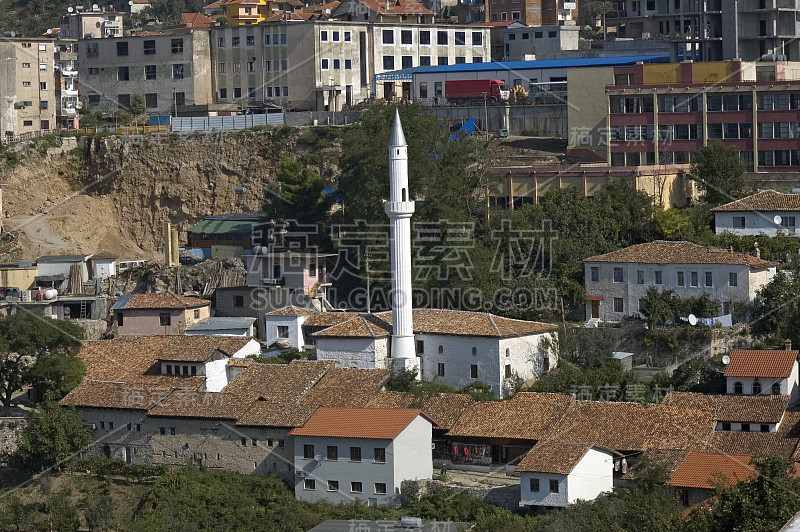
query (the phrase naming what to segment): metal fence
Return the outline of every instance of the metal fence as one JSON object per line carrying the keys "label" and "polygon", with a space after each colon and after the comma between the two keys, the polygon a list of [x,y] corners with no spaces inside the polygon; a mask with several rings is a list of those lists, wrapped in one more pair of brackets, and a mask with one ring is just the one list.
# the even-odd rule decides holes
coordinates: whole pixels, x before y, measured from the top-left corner
{"label": "metal fence", "polygon": [[183,132],[207,130],[240,130],[260,126],[279,126],[284,124],[284,113],[270,113],[268,114],[258,114],[226,116],[192,117],[176,117],[172,118],[172,132]]}

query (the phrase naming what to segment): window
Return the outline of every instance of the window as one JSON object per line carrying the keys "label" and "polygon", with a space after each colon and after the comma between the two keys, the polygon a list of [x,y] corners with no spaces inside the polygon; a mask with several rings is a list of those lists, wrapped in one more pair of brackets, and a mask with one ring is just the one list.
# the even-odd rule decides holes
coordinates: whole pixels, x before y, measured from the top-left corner
{"label": "window", "polygon": [[681,286],[681,287],[685,286],[685,283],[684,272],[677,272],[677,286]]}
{"label": "window", "polygon": [[334,480],[328,480],[327,485],[327,490],[330,491],[338,491],[339,487],[339,482]]}
{"label": "window", "polygon": [[412,44],[412,31],[408,30],[401,30],[401,44],[408,44],[408,45]]}
{"label": "window", "polygon": [[170,427],[170,435],[174,436],[175,434],[176,436],[176,428],[174,427]]}
{"label": "window", "polygon": [[40,82],[40,90],[44,91],[47,90],[47,82]]}
{"label": "window", "polygon": [[752,394],[755,395],[760,395],[762,391],[762,387],[760,382],[756,380],[753,384],[752,389]]}
{"label": "window", "polygon": [[346,42],[350,42],[351,40],[351,32],[347,31],[345,31],[344,34],[344,41]]}
{"label": "window", "polygon": [[359,447],[350,447],[350,461],[355,462],[361,462],[361,448]]}
{"label": "window", "polygon": [[322,59],[321,62],[321,66],[322,70],[327,70],[329,67],[329,60],[327,59]]}
{"label": "window", "polygon": [[623,268],[619,267],[614,267],[613,272],[613,282],[618,283],[622,283],[624,279],[623,272]]}
{"label": "window", "polygon": [[466,58],[463,56],[456,56],[455,59],[455,64],[465,64],[466,62]]}
{"label": "window", "polygon": [[771,393],[774,395],[779,395],[781,394],[781,390],[780,385],[779,383],[773,383],[771,389]]}
{"label": "window", "polygon": [[405,69],[413,67],[413,57],[411,56],[402,56],[401,59],[401,68]]}
{"label": "window", "polygon": [[175,105],[177,106],[181,106],[185,105],[185,93],[183,92],[176,92],[174,96],[175,100]]}
{"label": "window", "polygon": [[[96,67],[93,67],[88,69],[88,74],[91,75],[99,75],[100,71],[100,69]],[[31,85],[30,84],[30,82],[26,82],[29,84],[27,86]],[[23,86],[25,86],[25,82],[23,82]]]}
{"label": "window", "polygon": [[184,65],[182,64],[174,64],[172,65],[173,75],[173,79],[183,79],[184,77]]}
{"label": "window", "polygon": [[288,338],[289,336],[289,327],[287,326],[277,326],[277,337],[280,338]]}
{"label": "window", "polygon": [[143,42],[144,54],[145,55],[154,55],[156,52],[156,45],[155,40],[146,40]]}
{"label": "window", "polygon": [[226,45],[226,41],[224,37],[219,37],[218,40],[218,47],[225,47]]}
{"label": "window", "polygon": [[794,229],[796,226],[796,220],[794,216],[784,216],[783,218],[782,216],[781,226],[785,228],[790,228]]}
{"label": "window", "polygon": [[711,272],[705,272],[705,286],[708,287],[712,287],[713,285],[713,273]]}
{"label": "window", "polygon": [[336,446],[327,446],[327,460],[334,460],[332,461],[338,460],[338,447]]}
{"label": "window", "polygon": [[386,494],[386,484],[384,483],[375,483],[374,488],[375,495],[376,494]]}
{"label": "window", "polygon": [[731,429],[731,424],[729,423],[722,423],[722,431],[730,431]]}
{"label": "window", "polygon": [[394,70],[394,56],[383,56],[383,69],[386,70]]}
{"label": "window", "polygon": [[123,326],[123,315],[120,311],[118,314],[117,312],[117,325],[119,326]]}
{"label": "window", "polygon": [[348,59],[345,59],[345,69],[348,70],[352,69],[352,60]]}
{"label": "window", "polygon": [[654,274],[654,284],[659,285],[663,284],[662,283],[662,272],[660,271],[655,271]]}
{"label": "window", "polygon": [[735,217],[732,217],[733,226],[734,228],[738,228],[740,229],[745,228],[745,217],[743,216],[734,216]]}
{"label": "window", "polygon": [[624,311],[624,300],[621,298],[614,298],[613,301],[614,312],[619,313],[625,312]]}
{"label": "window", "polygon": [[171,39],[171,50],[172,54],[183,53],[183,39],[181,38],[173,38],[175,39]]}
{"label": "window", "polygon": [[475,46],[482,46],[482,40],[483,42],[482,36],[483,36],[481,32],[473,32],[472,35],[472,45]]}
{"label": "window", "polygon": [[473,358],[475,356],[477,356],[477,349],[476,347],[472,347],[472,350],[471,350]]}
{"label": "window", "polygon": [[[24,62],[22,64],[22,68],[30,68],[30,63]],[[90,56],[91,58],[91,55]]]}
{"label": "window", "polygon": [[379,463],[386,463],[385,449],[386,448],[374,448],[374,462]]}
{"label": "window", "polygon": [[128,81],[129,79],[129,67],[118,67],[118,81]]}
{"label": "window", "polygon": [[741,431],[744,432],[750,432],[750,424],[748,423],[742,423],[741,426]]}
{"label": "window", "polygon": [[240,37],[237,36],[233,36],[232,39],[232,47],[239,47],[240,45]]}
{"label": "window", "polygon": [[549,482],[549,489],[550,493],[559,493],[559,483],[557,479],[550,479]]}
{"label": "window", "polygon": [[393,44],[394,42],[394,34],[393,30],[383,30],[382,33],[382,40],[383,44]]}
{"label": "window", "polygon": [[361,493],[362,491],[362,483],[360,482],[351,482],[351,492],[356,493]]}
{"label": "window", "polygon": [[248,36],[246,36],[246,46],[251,47],[255,46],[254,45],[254,36],[250,35]]}
{"label": "window", "polygon": [[305,480],[304,478],[304,489],[307,490],[315,490],[315,479],[306,478]]}
{"label": "window", "polygon": [[116,55],[119,56],[128,56],[128,42],[122,41],[124,42],[117,42],[116,45]]}
{"label": "window", "polygon": [[250,61],[248,62],[247,63],[247,72],[255,72],[255,61]]}
{"label": "window", "polygon": [[738,286],[738,274],[735,272],[729,272],[729,286]]}
{"label": "window", "polygon": [[441,377],[445,377],[445,367],[444,363],[438,363],[437,366],[437,376]]}
{"label": "window", "polygon": [[470,367],[470,376],[473,380],[478,378],[478,365],[473,363]]}
{"label": "window", "polygon": [[170,326],[171,324],[171,315],[168,313],[160,313],[159,316],[159,322],[161,326]]}
{"label": "window", "polygon": [[125,109],[129,109],[130,107],[131,98],[129,94],[120,94],[117,98],[117,103],[119,108]]}
{"label": "window", "polygon": [[530,478],[530,491],[533,492],[539,492],[540,490],[540,482],[538,478]]}
{"label": "window", "polygon": [[[328,32],[326,31],[321,31],[320,34],[320,40],[323,41],[328,41]],[[276,45],[277,43],[277,38],[276,40]]]}
{"label": "window", "polygon": [[447,66],[448,64],[448,57],[446,56],[438,56],[437,61],[437,65],[440,66]]}
{"label": "window", "polygon": [[428,97],[427,84],[427,82],[420,82],[419,85],[419,97],[424,99]]}
{"label": "window", "polygon": [[442,97],[443,93],[443,82],[437,81],[436,80],[434,87],[434,96],[438,98]]}
{"label": "window", "polygon": [[699,283],[698,276],[698,272],[690,272],[690,286],[693,287],[698,287]]}
{"label": "window", "polygon": [[146,108],[151,108],[149,109],[157,108],[158,104],[158,93],[145,93],[145,100]]}
{"label": "window", "polygon": [[[159,430],[161,436],[166,435],[166,427],[159,427]],[[101,424],[102,426],[102,421]]]}
{"label": "window", "polygon": [[448,43],[448,35],[447,31],[438,31],[437,34],[437,44],[440,45],[447,45]]}
{"label": "window", "polygon": [[315,458],[314,451],[314,445],[312,444],[304,444],[303,449],[303,455],[304,459],[313,459]]}
{"label": "window", "polygon": [[644,271],[640,270],[638,270],[637,273],[637,284],[644,284]]}
{"label": "window", "polygon": [[416,354],[420,354],[424,353],[424,341],[420,340],[416,340]]}
{"label": "window", "polygon": [[145,79],[148,80],[153,80],[157,79],[157,72],[156,65],[147,65],[144,67]]}
{"label": "window", "polygon": [[505,367],[505,378],[511,378],[512,376],[512,367],[510,364],[506,364]]}
{"label": "window", "polygon": [[466,32],[460,31],[456,31],[454,37],[455,41],[455,45],[459,46],[463,46],[466,45]]}
{"label": "window", "polygon": [[743,392],[743,387],[741,382],[735,382],[734,385],[734,394],[742,394]]}
{"label": "window", "polygon": [[336,42],[340,41],[340,32],[338,31],[333,31],[332,33],[333,41]]}
{"label": "window", "polygon": [[592,282],[599,282],[599,267],[595,266],[591,266],[593,267],[590,267],[590,278]]}
{"label": "window", "polygon": [[424,31],[420,31],[419,34],[419,44],[422,45],[430,45],[431,41],[430,40],[430,31],[426,30]]}

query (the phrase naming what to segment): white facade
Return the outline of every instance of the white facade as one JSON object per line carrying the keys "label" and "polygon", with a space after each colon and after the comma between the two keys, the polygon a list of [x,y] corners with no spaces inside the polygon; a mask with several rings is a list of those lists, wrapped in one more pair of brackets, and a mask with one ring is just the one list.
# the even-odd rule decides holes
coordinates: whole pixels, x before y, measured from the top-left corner
{"label": "white facade", "polygon": [[671,288],[680,298],[697,297],[704,293],[721,303],[720,313],[728,312],[730,302],[749,303],[756,297],[756,292],[769,282],[775,274],[775,266],[755,270],[744,264],[663,264],[596,262],[585,261],[585,283],[587,295],[591,298],[600,296],[601,300],[586,301],[586,318],[598,318],[603,321],[618,321],[627,316],[640,316],[640,302],[649,288],[653,287],[661,291]]}
{"label": "white facade", "polygon": [[773,395],[773,385],[778,385],[778,391],[780,395],[790,395],[790,403],[796,402],[798,395],[798,362],[794,361],[791,373],[788,378],[776,378],[740,377],[726,377],[726,390],[728,394],[738,394],[753,395],[753,386],[756,381],[761,385],[761,395]]}
{"label": "white facade", "polygon": [[337,367],[345,367],[361,369],[388,369],[390,337],[370,338],[356,338],[326,337],[317,337],[316,343],[317,351],[317,360],[334,360]]}
{"label": "white facade", "polygon": [[[432,423],[422,416],[418,416],[392,440],[357,438],[294,436],[295,492],[297,498],[311,502],[324,499],[336,503],[359,499],[371,505],[388,505],[393,503],[400,492],[401,483],[406,480],[432,479]],[[310,459],[304,458],[304,445],[313,445],[315,458]],[[351,461],[350,447],[360,448],[361,461]],[[381,462],[375,460],[375,448],[384,449],[385,461]],[[329,446],[337,448],[337,460],[327,459]],[[360,483],[361,491],[355,491],[353,483]],[[338,483],[338,487],[334,490],[331,481]]]}
{"label": "white facade", "polygon": [[[591,501],[597,499],[603,492],[611,492],[613,488],[613,456],[611,452],[597,447],[591,447],[568,475],[548,473],[530,472],[520,472],[520,506],[534,506],[564,507],[579,500]],[[532,479],[538,480],[538,491],[532,491]],[[558,490],[551,490],[551,480],[558,484]]]}
{"label": "white facade", "polygon": [[93,274],[94,278],[105,279],[116,275],[116,259],[93,259]]}
{"label": "white facade", "polygon": [[534,27],[503,28],[504,55],[508,61],[549,60],[562,58],[561,52],[578,50],[580,28],[576,26],[538,26]]}
{"label": "white facade", "polygon": [[[724,211],[714,212],[715,230],[716,235],[728,233],[740,236],[767,236],[772,237],[780,235],[798,235],[798,223],[800,223],[800,211],[749,211],[745,212]],[[781,224],[775,224],[775,216],[781,216]]]}
{"label": "white facade", "polygon": [[302,326],[306,319],[306,316],[293,316],[265,315],[264,320],[265,326],[264,331],[267,345],[282,341],[286,342],[296,349],[303,350],[306,344],[302,329]]}

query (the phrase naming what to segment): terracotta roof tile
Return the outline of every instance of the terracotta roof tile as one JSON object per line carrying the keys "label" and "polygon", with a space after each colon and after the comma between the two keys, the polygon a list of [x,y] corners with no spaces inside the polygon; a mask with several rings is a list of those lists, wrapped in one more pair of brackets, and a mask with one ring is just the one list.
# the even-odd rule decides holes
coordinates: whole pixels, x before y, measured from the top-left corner
{"label": "terracotta roof tile", "polygon": [[387,1],[377,0],[353,0],[362,4],[372,11],[384,14],[398,14],[431,15],[434,13],[415,0],[391,0]]}
{"label": "terracotta roof tile", "polygon": [[750,455],[769,454],[785,457],[797,458],[798,442],[800,442],[800,411],[793,409],[789,409],[785,413],[776,433],[716,431],[710,440],[706,450],[710,452],[728,454],[746,454]]}
{"label": "terracotta roof tile", "polygon": [[334,366],[332,361],[294,361],[288,365],[272,364],[252,364],[237,375],[222,391],[245,397],[250,401],[261,398],[271,403],[280,404],[296,404],[306,396],[309,392]]}
{"label": "terracotta roof tile", "polygon": [[798,356],[798,350],[730,350],[730,361],[724,373],[725,377],[750,377],[773,378],[789,378]]}
{"label": "terracotta roof tile", "polygon": [[656,410],[656,406],[646,406],[636,403],[576,401],[570,405],[563,420],[557,428],[556,434],[552,439],[560,441],[582,442],[591,441],[608,448],[616,450],[644,450],[647,446],[648,435],[652,417]]}
{"label": "terracotta roof tile", "polygon": [[138,386],[126,383],[85,379],[61,401],[62,405],[74,405],[78,407],[107,408],[114,409],[137,410],[145,411],[157,404],[168,396],[175,388],[162,386]]}
{"label": "terracotta roof tile", "polygon": [[305,424],[311,416],[316,407],[312,405],[280,404],[274,403],[259,399],[247,406],[236,422],[236,426],[280,427],[284,428],[301,426]]}
{"label": "terracotta roof tile", "polygon": [[714,212],[731,212],[754,211],[795,211],[800,210],[800,194],[787,194],[778,192],[774,190],[765,190],[757,193],[711,209]]}
{"label": "terracotta roof tile", "polygon": [[243,398],[235,395],[219,392],[204,392],[185,390],[175,390],[159,403],[148,410],[147,416],[162,417],[176,417],[210,419],[236,419],[243,411],[246,405],[241,402]]}
{"label": "terracotta roof tile", "polygon": [[723,397],[720,408],[716,417],[717,421],[726,422],[767,423],[776,423],[780,422],[790,399],[789,395],[755,396],[728,395]]}
{"label": "terracotta roof tile", "polygon": [[314,436],[377,439],[393,439],[401,432],[419,415],[425,415],[420,410],[412,409],[354,409],[332,408],[318,408],[304,426],[292,430],[289,434],[297,436]]}
{"label": "terracotta roof tile", "polygon": [[227,366],[232,367],[247,367],[254,363],[253,359],[243,358],[232,358],[227,361]]}
{"label": "terracotta roof tile", "polygon": [[433,418],[440,429],[450,429],[464,412],[474,403],[473,399],[467,394],[442,393],[417,397],[412,394],[390,391],[384,391],[374,397],[367,406],[371,408],[418,408]]}
{"label": "terracotta roof tile", "polygon": [[272,311],[266,314],[268,316],[308,316],[321,313],[314,310],[296,306],[294,305],[290,305]]}
{"label": "terracotta roof tile", "polygon": [[[573,402],[572,396],[566,394],[532,393],[523,392],[516,395],[511,400],[475,403],[466,410],[455,423],[447,434],[452,437],[484,437],[517,439],[533,441],[550,439],[558,424]],[[585,438],[571,441],[585,441]]]}
{"label": "terracotta roof tile", "polygon": [[368,369],[334,368],[320,381],[302,401],[301,404],[327,407],[364,408],[375,396],[390,377],[390,370],[380,369]]}
{"label": "terracotta roof tile", "polygon": [[[420,334],[462,335],[467,336],[509,337],[520,336],[553,331],[557,330],[557,326],[549,323],[528,321],[511,319],[485,313],[440,309],[413,309],[413,332]],[[392,324],[392,313],[388,311],[375,314],[390,325]]]}
{"label": "terracotta roof tile", "polygon": [[213,20],[201,13],[181,13],[181,21],[186,27],[193,28],[209,28]]}
{"label": "terracotta roof tile", "polygon": [[371,315],[363,314],[317,332],[312,336],[321,337],[360,338],[376,338],[385,337],[391,335],[391,326]]}
{"label": "terracotta roof tile", "polygon": [[593,446],[589,443],[557,442],[548,441],[537,443],[532,449],[515,468],[515,472],[535,472],[568,475]]}
{"label": "terracotta roof tile", "polygon": [[358,316],[358,313],[344,312],[317,312],[308,316],[304,323],[304,327],[328,327],[342,323]]}
{"label": "terracotta roof tile", "polygon": [[752,478],[755,474],[755,467],[750,465],[751,455],[738,455],[718,454],[694,451],[689,453],[686,458],[675,471],[668,482],[671,486],[686,488],[713,489],[715,484],[731,485]]}
{"label": "terracotta roof tile", "polygon": [[186,309],[210,306],[210,301],[195,297],[191,297],[168,293],[161,294],[135,294],[131,295],[127,302],[122,308],[126,310],[137,309]]}
{"label": "terracotta roof tile", "polygon": [[[666,474],[670,477],[682,462],[683,462],[690,451],[670,449],[649,449],[642,453],[642,457],[647,459],[653,463],[662,467],[666,470]],[[630,468],[627,473],[624,473],[620,478],[624,480],[632,480],[636,479],[636,471],[641,462],[637,462],[637,464]]]}
{"label": "terracotta roof tile", "polygon": [[757,270],[775,266],[774,263],[748,255],[700,245],[684,241],[656,241],[634,245],[607,253],[586,258],[584,262],[638,263],[647,264],[719,264],[746,265]]}

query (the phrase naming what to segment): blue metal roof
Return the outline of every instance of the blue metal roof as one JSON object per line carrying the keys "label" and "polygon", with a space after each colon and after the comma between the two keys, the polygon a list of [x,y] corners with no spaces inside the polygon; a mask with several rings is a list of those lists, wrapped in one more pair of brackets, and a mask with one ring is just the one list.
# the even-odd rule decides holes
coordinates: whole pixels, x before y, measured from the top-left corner
{"label": "blue metal roof", "polygon": [[639,56],[629,56],[601,58],[590,58],[551,60],[521,61],[477,63],[465,63],[432,67],[423,72],[428,73],[465,72],[472,72],[506,70],[516,71],[520,70],[588,67],[631,65],[638,62],[651,63],[669,63],[669,55],[641,55]]}

